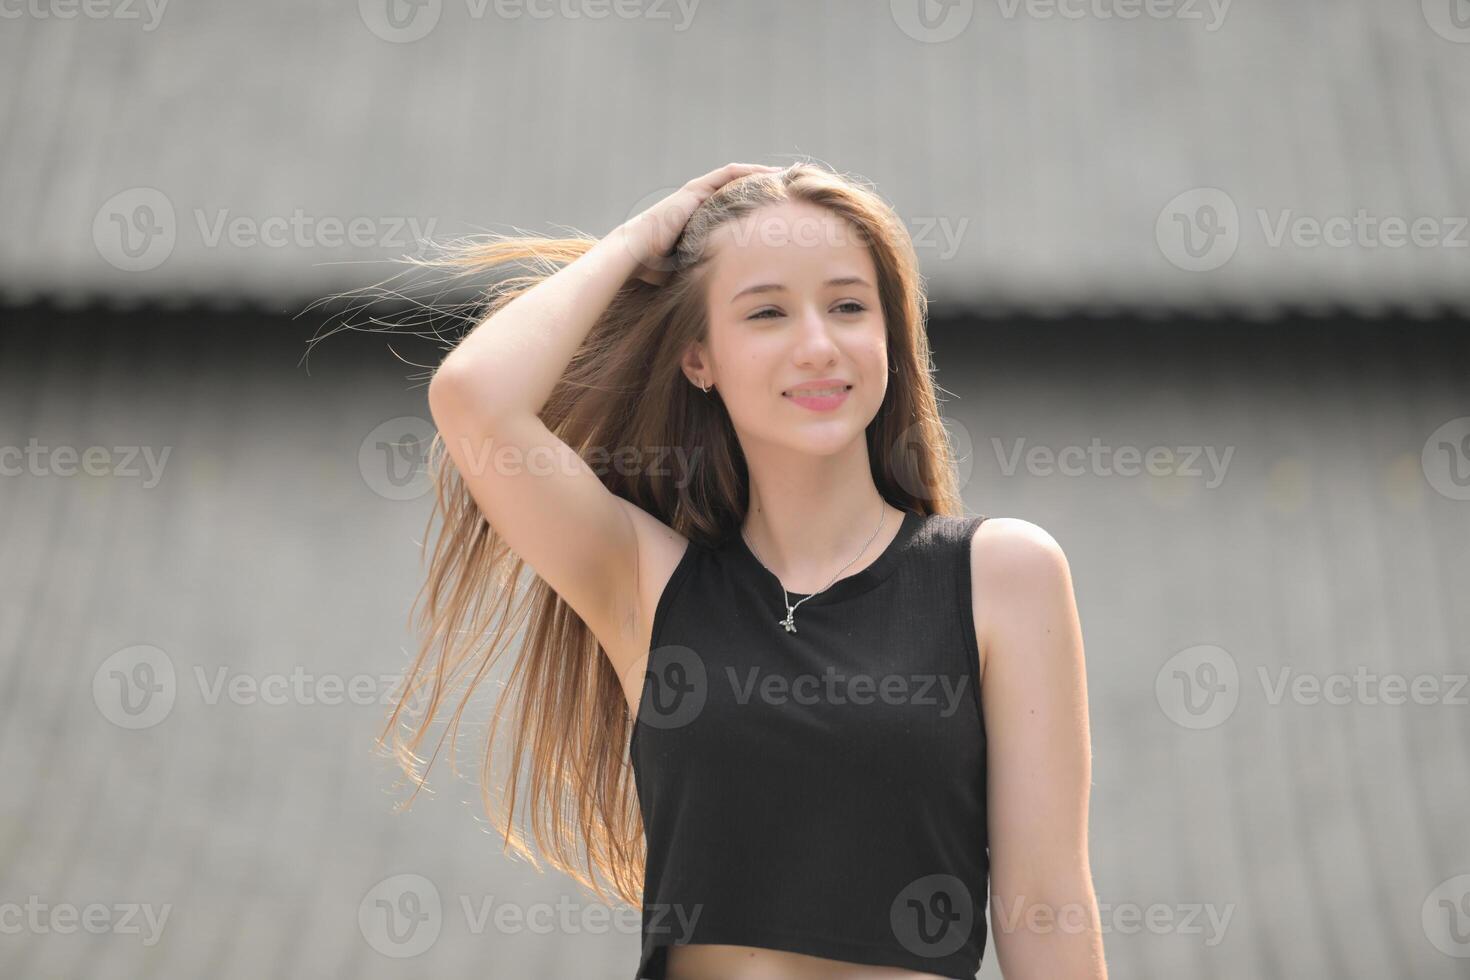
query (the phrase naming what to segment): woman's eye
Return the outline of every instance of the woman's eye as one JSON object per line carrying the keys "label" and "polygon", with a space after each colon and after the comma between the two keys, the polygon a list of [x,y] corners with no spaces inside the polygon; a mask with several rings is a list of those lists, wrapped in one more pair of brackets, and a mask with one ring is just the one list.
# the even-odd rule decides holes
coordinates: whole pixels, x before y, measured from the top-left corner
{"label": "woman's eye", "polygon": [[[837,307],[839,311],[850,314],[857,314],[865,311],[866,307],[858,301],[845,301]],[[753,319],[768,318],[767,313],[776,316],[781,315],[780,310],[773,308],[768,308],[751,315],[748,319]]]}

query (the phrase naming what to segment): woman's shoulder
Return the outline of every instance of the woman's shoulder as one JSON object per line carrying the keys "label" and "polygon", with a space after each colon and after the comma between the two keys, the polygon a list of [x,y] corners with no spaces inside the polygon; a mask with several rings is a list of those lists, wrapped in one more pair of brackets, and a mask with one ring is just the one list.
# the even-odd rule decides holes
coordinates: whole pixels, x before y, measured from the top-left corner
{"label": "woman's shoulder", "polygon": [[931,539],[951,539],[969,546],[978,572],[981,561],[1000,570],[1015,570],[1031,565],[1046,564],[1065,559],[1061,547],[1052,535],[1040,526],[1024,519],[973,514],[932,514],[923,518],[922,534]]}
{"label": "woman's shoulder", "polygon": [[1068,559],[1062,547],[1045,528],[1021,518],[991,517],[978,524],[970,544],[970,564],[972,595],[977,613],[977,630],[983,635],[993,636],[1010,632],[1004,621],[1011,618],[1023,620],[1045,619],[1066,609],[1073,603],[1073,589]]}
{"label": "woman's shoulder", "polygon": [[1064,577],[1067,570],[1067,558],[1061,546],[1045,528],[1025,519],[1009,517],[988,517],[974,529],[970,545],[972,571],[976,580],[997,584],[1008,583],[1033,588],[1055,584],[1059,576]]}

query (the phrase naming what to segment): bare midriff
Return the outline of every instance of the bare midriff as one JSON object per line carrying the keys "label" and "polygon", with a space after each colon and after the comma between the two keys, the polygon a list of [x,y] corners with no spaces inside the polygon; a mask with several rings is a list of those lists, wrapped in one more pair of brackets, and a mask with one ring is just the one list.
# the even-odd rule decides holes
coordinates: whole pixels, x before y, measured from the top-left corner
{"label": "bare midriff", "polygon": [[712,944],[670,945],[667,956],[667,980],[949,980],[939,974],[923,973],[898,967],[853,963],[781,950],[744,946]]}

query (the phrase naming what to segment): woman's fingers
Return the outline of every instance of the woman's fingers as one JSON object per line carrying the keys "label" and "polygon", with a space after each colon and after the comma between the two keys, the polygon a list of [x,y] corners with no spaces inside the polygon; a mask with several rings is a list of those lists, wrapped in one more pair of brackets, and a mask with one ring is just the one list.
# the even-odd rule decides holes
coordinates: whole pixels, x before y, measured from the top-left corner
{"label": "woman's fingers", "polygon": [[750,174],[778,172],[786,168],[762,164],[731,163],[689,181],[680,191],[670,195],[628,223],[635,237],[635,250],[640,265],[634,276],[651,285],[660,285],[670,277],[669,252],[695,209],[726,184]]}

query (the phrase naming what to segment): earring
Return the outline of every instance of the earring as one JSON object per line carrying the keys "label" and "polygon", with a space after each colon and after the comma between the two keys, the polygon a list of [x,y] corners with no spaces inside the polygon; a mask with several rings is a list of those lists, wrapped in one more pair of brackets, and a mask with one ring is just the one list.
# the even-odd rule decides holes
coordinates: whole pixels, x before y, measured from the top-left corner
{"label": "earring", "polygon": [[704,381],[700,381],[700,387],[701,391],[707,395],[709,390],[709,388]]}

